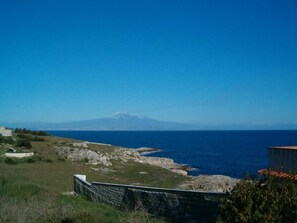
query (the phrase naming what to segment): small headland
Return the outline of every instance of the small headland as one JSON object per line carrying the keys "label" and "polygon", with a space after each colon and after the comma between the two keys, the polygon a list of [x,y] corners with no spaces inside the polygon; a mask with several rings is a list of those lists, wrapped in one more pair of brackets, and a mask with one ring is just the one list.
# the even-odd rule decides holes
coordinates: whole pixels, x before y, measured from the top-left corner
{"label": "small headland", "polygon": [[[160,151],[160,149],[142,147],[135,149],[121,147],[117,147],[107,144],[87,142],[82,141],[80,142],[75,142],[66,146],[63,144],[55,147],[58,155],[66,159],[73,161],[87,161],[85,165],[89,165],[92,170],[97,171],[110,172],[117,173],[114,170],[115,165],[124,165],[122,170],[121,171],[126,174],[129,169],[131,175],[137,175],[135,174],[144,175],[149,179],[150,176],[157,174],[158,173],[151,173],[152,169],[158,168],[169,171],[167,176],[174,174],[174,178],[178,179],[179,183],[172,187],[171,185],[170,188],[216,192],[225,192],[231,190],[239,180],[228,176],[220,175],[210,175],[188,176],[188,171],[190,171],[191,167],[182,164],[176,163],[173,159],[161,157],[153,157],[147,156],[151,153],[156,153]],[[127,163],[133,163],[138,166],[140,164],[139,168],[135,169],[133,174],[129,167],[124,167]],[[137,182],[136,185],[144,185],[143,182]],[[98,164],[104,166],[104,168],[98,168]],[[151,171],[146,171],[148,167]]]}

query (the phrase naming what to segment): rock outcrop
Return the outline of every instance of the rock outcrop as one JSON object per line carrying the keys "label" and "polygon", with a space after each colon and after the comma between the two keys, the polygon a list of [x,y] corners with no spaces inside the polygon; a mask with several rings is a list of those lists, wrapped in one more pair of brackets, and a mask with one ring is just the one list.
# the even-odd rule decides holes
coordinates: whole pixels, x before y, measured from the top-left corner
{"label": "rock outcrop", "polygon": [[109,156],[104,154],[98,153],[89,149],[80,148],[76,148],[64,146],[60,146],[55,148],[59,156],[66,158],[72,161],[84,161],[88,164],[95,165],[100,164],[106,166],[110,166],[113,164],[109,161],[113,158]]}
{"label": "rock outcrop", "polygon": [[239,181],[239,179],[232,178],[228,176],[222,175],[199,175],[197,176],[189,176],[187,181],[184,184],[180,185],[180,188],[190,190],[201,190],[208,191],[223,192],[227,192],[231,190]]}

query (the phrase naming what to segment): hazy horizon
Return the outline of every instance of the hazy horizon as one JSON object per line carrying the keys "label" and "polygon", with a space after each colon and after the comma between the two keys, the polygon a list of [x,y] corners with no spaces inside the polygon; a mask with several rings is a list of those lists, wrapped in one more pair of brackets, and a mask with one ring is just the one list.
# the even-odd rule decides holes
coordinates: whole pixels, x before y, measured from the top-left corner
{"label": "hazy horizon", "polygon": [[116,113],[111,116],[85,120],[75,120],[68,122],[0,122],[0,125],[13,128],[26,128],[34,130],[58,130],[65,131],[69,130],[102,131],[147,131],[145,130],[154,131],[173,130],[177,131],[200,130],[237,130],[297,130],[297,123],[293,124],[287,123],[265,124],[266,123],[240,123],[226,124],[188,123],[174,122],[158,120],[143,116],[120,112],[122,113]]}

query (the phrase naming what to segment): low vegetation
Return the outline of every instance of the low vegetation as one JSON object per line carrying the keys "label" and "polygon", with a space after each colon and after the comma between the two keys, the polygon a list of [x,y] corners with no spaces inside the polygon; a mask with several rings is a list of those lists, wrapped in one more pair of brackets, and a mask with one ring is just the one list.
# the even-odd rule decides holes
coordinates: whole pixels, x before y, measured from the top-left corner
{"label": "low vegetation", "polygon": [[270,177],[263,179],[251,179],[247,177],[237,184],[231,192],[229,197],[223,200],[220,206],[221,210],[221,215],[220,220],[216,221],[219,223],[252,223],[292,223],[296,222],[297,216],[297,182],[291,179],[275,177]]}
{"label": "low vegetation", "polygon": [[26,139],[18,139],[15,144],[16,147],[20,147],[28,149],[31,149],[32,148],[32,144]]}
{"label": "low vegetation", "polygon": [[0,162],[4,162],[6,164],[14,164],[12,165],[21,164],[27,163],[44,162],[54,162],[51,159],[43,158],[39,156],[31,156],[33,157],[17,158],[13,158],[7,157],[3,158],[5,157],[0,158]]}
{"label": "low vegetation", "polygon": [[17,222],[40,223],[100,223],[104,222],[117,223],[132,223],[137,222],[158,223],[165,222],[165,220],[152,218],[147,213],[138,211],[132,212],[127,212],[121,211],[103,204],[95,204],[78,196],[70,196],[54,193],[50,190],[43,188],[42,186],[30,183],[17,183],[0,175],[0,222]]}
{"label": "low vegetation", "polygon": [[28,134],[36,136],[47,136],[49,135],[45,132],[43,131],[34,131],[23,128],[24,129],[16,128],[14,132],[17,134]]}
{"label": "low vegetation", "polygon": [[17,134],[17,137],[21,139],[25,139],[29,141],[44,141],[44,139],[40,137],[36,136],[34,136],[26,134]]}
{"label": "low vegetation", "polygon": [[5,137],[1,135],[0,136],[0,144],[11,144],[9,145],[14,144],[14,141],[12,137]]}

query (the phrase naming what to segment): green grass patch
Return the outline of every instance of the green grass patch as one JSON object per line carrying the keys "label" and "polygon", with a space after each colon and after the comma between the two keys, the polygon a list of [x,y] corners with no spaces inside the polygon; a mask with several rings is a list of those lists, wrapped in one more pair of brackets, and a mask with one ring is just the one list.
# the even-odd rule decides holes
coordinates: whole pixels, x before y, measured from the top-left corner
{"label": "green grass patch", "polygon": [[46,191],[39,186],[31,184],[23,183],[19,183],[15,184],[9,181],[8,181],[4,178],[3,178],[0,183],[0,196],[3,197],[7,197],[13,199],[19,200],[20,201],[29,200],[41,194],[41,192],[45,193]]}
{"label": "green grass patch", "polygon": [[134,162],[131,161],[124,164],[119,164],[115,167],[115,171],[111,173],[107,173],[111,176],[116,179],[117,183],[121,183],[128,184],[148,186],[158,187],[171,188],[175,188],[182,182],[186,179],[186,177],[172,172],[166,169],[146,164]]}
{"label": "green grass patch", "polygon": [[0,162],[5,162],[3,163],[13,165],[20,164],[30,163],[41,162],[53,162],[49,159],[43,159],[39,156],[30,156],[32,157],[18,158],[7,157],[0,159]]}
{"label": "green grass patch", "polygon": [[142,212],[125,212],[103,204],[97,204],[87,200],[79,196],[69,196],[57,194],[40,186],[30,183],[16,183],[11,181],[0,175],[0,222],[18,222],[41,223],[59,223],[63,222],[80,223],[118,223],[116,222],[125,223],[139,222],[156,223],[166,222],[165,220],[154,218]]}
{"label": "green grass patch", "polygon": [[14,160],[16,159],[14,159],[7,157],[5,158],[4,159],[4,163],[7,164],[14,165],[18,163]]}

